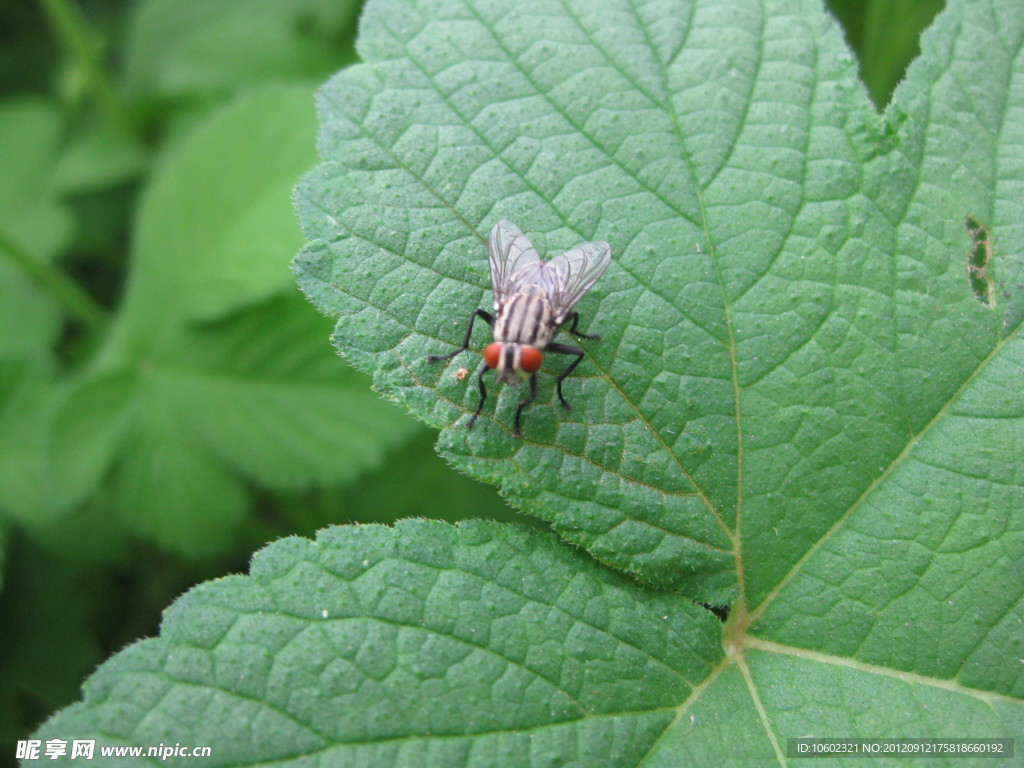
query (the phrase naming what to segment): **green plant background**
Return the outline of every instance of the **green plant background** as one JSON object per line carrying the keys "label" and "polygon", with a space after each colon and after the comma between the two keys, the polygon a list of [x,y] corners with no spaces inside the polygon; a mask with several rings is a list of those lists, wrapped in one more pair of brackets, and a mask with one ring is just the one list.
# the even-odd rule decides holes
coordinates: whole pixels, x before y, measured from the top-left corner
{"label": "green plant background", "polygon": [[[353,62],[358,3],[321,0],[203,2],[199,0],[145,0],[136,3],[9,0],[0,7],[0,339],[0,760],[53,711],[78,698],[81,681],[99,662],[134,639],[155,634],[162,609],[196,581],[245,570],[250,553],[272,539],[349,521],[390,522],[408,516],[536,521],[509,508],[492,489],[453,470],[433,452],[434,433],[370,391],[368,378],[345,367],[327,343],[332,326],[298,295],[288,265],[303,241],[289,201],[295,182],[316,163],[313,93],[331,74]],[[918,35],[942,5],[936,2],[834,0],[830,6],[843,25],[875,104],[883,106],[916,51]]]}

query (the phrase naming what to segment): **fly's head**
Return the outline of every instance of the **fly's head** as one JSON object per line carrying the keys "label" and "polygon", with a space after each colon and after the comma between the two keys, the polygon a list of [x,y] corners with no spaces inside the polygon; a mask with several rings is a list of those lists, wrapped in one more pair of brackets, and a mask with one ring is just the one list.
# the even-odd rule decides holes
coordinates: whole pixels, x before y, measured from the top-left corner
{"label": "fly's head", "polygon": [[539,370],[542,364],[543,358],[542,352],[533,346],[510,342],[499,342],[495,341],[487,345],[484,351],[485,360],[488,367],[495,370],[498,381],[513,385],[517,385],[522,381],[527,379]]}

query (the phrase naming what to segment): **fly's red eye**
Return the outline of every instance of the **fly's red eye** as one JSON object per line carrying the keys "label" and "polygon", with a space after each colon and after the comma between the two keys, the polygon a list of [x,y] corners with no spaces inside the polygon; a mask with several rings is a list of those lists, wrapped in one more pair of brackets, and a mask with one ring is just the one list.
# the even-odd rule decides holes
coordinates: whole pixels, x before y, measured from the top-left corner
{"label": "fly's red eye", "polygon": [[502,351],[503,344],[500,342],[492,342],[485,347],[484,354],[485,362],[489,368],[494,369],[498,367]]}
{"label": "fly's red eye", "polygon": [[543,356],[541,352],[532,346],[522,346],[520,353],[520,364],[523,370],[531,374],[536,372],[541,368]]}

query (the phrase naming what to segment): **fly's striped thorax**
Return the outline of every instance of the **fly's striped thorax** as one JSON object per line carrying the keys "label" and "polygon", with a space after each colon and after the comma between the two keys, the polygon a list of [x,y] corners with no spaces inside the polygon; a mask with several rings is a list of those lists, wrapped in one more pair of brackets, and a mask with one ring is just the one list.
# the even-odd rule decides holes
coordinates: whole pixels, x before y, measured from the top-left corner
{"label": "fly's striped thorax", "polygon": [[556,330],[551,305],[541,292],[523,291],[512,296],[499,310],[493,326],[493,337],[495,341],[510,342],[532,346],[541,351],[548,345]]}

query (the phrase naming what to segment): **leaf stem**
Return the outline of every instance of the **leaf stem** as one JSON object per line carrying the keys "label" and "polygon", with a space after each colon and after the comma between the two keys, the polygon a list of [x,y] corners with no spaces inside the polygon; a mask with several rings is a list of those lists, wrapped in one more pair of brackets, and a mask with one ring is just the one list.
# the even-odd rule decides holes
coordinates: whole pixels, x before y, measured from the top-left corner
{"label": "leaf stem", "polygon": [[127,134],[133,134],[133,124],[127,107],[114,86],[103,64],[101,52],[94,33],[89,27],[79,8],[70,0],[39,0],[43,9],[62,44],[83,73],[86,84],[94,88],[103,109],[112,123]]}
{"label": "leaf stem", "polygon": [[100,333],[106,328],[109,316],[103,307],[60,269],[17,243],[7,232],[0,228],[0,251],[6,252],[12,261],[28,276],[51,293],[65,309],[72,316],[93,332]]}

